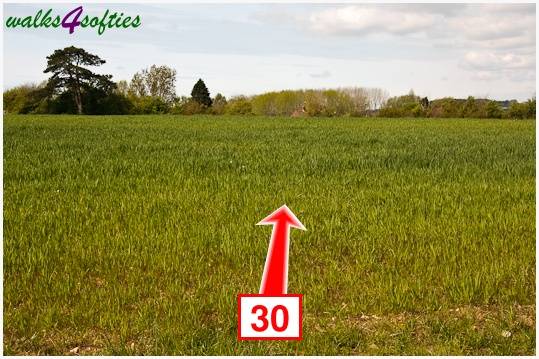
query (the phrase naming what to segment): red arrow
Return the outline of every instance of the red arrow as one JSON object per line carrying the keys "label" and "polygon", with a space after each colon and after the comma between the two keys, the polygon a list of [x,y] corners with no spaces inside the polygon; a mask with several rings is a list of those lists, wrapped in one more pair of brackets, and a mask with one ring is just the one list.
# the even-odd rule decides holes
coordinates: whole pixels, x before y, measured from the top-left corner
{"label": "red arrow", "polygon": [[303,225],[285,204],[258,223],[256,225],[274,225],[265,264],[260,290],[260,294],[267,295],[281,295],[287,293],[288,270],[289,242],[290,227],[306,230]]}

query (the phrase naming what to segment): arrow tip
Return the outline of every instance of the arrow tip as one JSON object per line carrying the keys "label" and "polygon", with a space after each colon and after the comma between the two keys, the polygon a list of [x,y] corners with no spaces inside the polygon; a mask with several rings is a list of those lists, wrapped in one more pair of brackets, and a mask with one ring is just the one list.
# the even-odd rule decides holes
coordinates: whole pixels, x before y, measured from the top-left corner
{"label": "arrow tip", "polygon": [[305,226],[301,223],[292,211],[285,204],[280,207],[268,216],[256,224],[259,225],[272,225],[284,221],[288,223],[291,227],[303,230],[306,230]]}

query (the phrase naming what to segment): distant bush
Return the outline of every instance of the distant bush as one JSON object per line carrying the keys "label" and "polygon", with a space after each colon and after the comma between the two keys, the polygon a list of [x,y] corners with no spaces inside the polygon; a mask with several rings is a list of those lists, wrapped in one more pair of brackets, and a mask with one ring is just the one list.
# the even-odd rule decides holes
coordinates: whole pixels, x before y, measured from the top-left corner
{"label": "distant bush", "polygon": [[380,109],[379,114],[380,117],[418,117],[426,115],[426,109],[424,109],[421,103],[421,98],[415,95],[414,91],[410,91],[409,94],[401,96],[389,98],[385,105]]}
{"label": "distant bush", "polygon": [[385,101],[381,98],[377,98],[374,96],[383,96],[383,93],[377,89],[355,88],[343,88],[338,90],[345,94],[346,94],[350,102],[349,114],[352,116],[364,116],[368,114],[370,110],[374,110],[380,101]]}
{"label": "distant bush", "polygon": [[323,103],[322,116],[330,117],[337,116],[344,116],[351,115],[354,111],[354,104],[352,98],[346,93],[342,91],[338,90],[323,90],[322,95]]}
{"label": "distant bush", "polygon": [[178,107],[174,113],[185,115],[189,115],[202,114],[207,112],[208,110],[206,106],[195,100],[191,98],[189,98]]}
{"label": "distant bush", "polygon": [[537,118],[536,117],[536,99],[534,96],[533,98],[528,100],[526,103],[527,107],[527,111],[526,113],[528,118],[533,119]]}
{"label": "distant bush", "polygon": [[41,107],[41,111],[44,111],[46,107],[47,90],[44,85],[27,84],[13,88],[4,92],[3,95],[3,110],[7,113],[23,114],[30,113],[36,113]]}
{"label": "distant bush", "polygon": [[532,98],[525,102],[521,103],[516,102],[512,102],[508,110],[507,117],[514,119],[536,119],[536,99]]}
{"label": "distant bush", "polygon": [[529,118],[535,118],[535,98],[522,103],[515,101],[511,102],[509,109],[504,109],[501,105],[502,102],[485,99],[476,99],[470,96],[466,99],[443,98],[430,101],[423,99],[409,93],[409,95],[391,98],[387,102],[379,112],[379,117],[421,117],[444,118],[514,118],[518,119]]}
{"label": "distant bush", "polygon": [[305,97],[304,104],[304,109],[308,116],[321,116],[324,110],[325,102],[324,96],[320,91],[312,90],[308,90],[304,92]]}
{"label": "distant bush", "polygon": [[218,93],[213,100],[212,103],[210,110],[210,113],[216,115],[220,115],[224,114],[226,109],[227,101],[225,97],[219,93]]}
{"label": "distant bush", "polygon": [[289,116],[303,108],[304,98],[303,91],[299,91],[285,90],[286,91],[264,93],[264,94],[253,96],[252,101],[251,99],[253,113],[257,115],[276,116]]}
{"label": "distant bush", "polygon": [[503,115],[503,111],[500,105],[495,101],[490,100],[486,99],[475,99],[472,97],[468,97],[468,99],[464,102],[462,112],[460,117],[465,118],[501,118]]}
{"label": "distant bush", "polygon": [[28,93],[35,89],[35,85],[22,85],[8,90],[3,93],[3,100],[4,112],[9,113],[21,113],[21,111],[25,106],[27,101]]}
{"label": "distant bush", "polygon": [[485,106],[485,110],[486,118],[492,118],[497,119],[502,118],[503,114],[503,111],[500,105],[495,101],[488,101],[487,105]]}
{"label": "distant bush", "polygon": [[284,116],[290,116],[295,113],[302,110],[304,102],[304,98],[303,91],[298,91],[286,90],[284,91],[280,91],[275,98],[275,102],[274,104],[277,111],[277,115]]}
{"label": "distant bush", "polygon": [[163,114],[169,112],[170,108],[168,104],[164,100],[159,97],[145,96],[139,97],[131,96],[130,99],[132,103],[132,107],[131,114]]}
{"label": "distant bush", "polygon": [[512,102],[508,110],[508,118],[517,119],[522,119],[526,118],[526,114],[527,110],[525,104],[521,104],[517,102]]}
{"label": "distant bush", "polygon": [[442,118],[457,118],[461,116],[461,103],[457,100],[448,96],[447,98],[437,99],[430,102],[427,114],[429,117]]}
{"label": "distant bush", "polygon": [[288,90],[277,92],[270,92],[258,95],[252,97],[251,101],[253,113],[258,115],[273,116],[296,116],[303,114],[310,116],[324,116],[328,117],[337,116],[362,116],[366,114],[370,105],[370,101],[368,97],[368,90],[360,88],[344,88],[340,89],[314,90]]}
{"label": "distant bush", "polygon": [[116,115],[129,114],[133,113],[134,105],[132,101],[128,97],[118,93],[113,93],[106,96],[97,98],[95,103],[95,107],[88,106],[89,111],[88,114],[99,115]]}
{"label": "distant bush", "polygon": [[136,97],[157,97],[159,98],[168,105],[172,104],[176,96],[175,91],[177,70],[164,65],[159,66],[153,65],[136,73],[135,73],[130,83],[123,81],[117,82],[117,89],[125,94],[128,92]]}
{"label": "distant bush", "polygon": [[275,116],[279,114],[279,110],[277,109],[276,102],[276,98],[279,94],[276,92],[269,92],[263,94],[254,96],[251,100],[252,112],[257,115]]}
{"label": "distant bush", "polygon": [[231,98],[228,102],[225,109],[225,113],[231,115],[253,115],[252,105],[248,98],[241,96]]}

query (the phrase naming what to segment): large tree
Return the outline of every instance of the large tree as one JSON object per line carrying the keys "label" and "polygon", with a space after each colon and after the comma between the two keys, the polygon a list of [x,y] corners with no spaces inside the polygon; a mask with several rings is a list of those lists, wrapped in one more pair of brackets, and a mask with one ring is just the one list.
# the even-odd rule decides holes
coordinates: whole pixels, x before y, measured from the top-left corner
{"label": "large tree", "polygon": [[67,92],[71,95],[75,103],[78,114],[82,114],[85,95],[89,93],[101,92],[107,94],[115,87],[114,83],[111,81],[112,75],[105,75],[95,74],[84,66],[100,66],[106,62],[96,55],[89,53],[83,49],[72,46],[63,49],[55,50],[53,54],[47,57],[47,67],[43,73],[53,73],[47,84],[48,89],[53,93],[63,95]]}
{"label": "large tree", "polygon": [[193,99],[193,100],[206,107],[210,107],[212,105],[212,101],[210,95],[210,94],[205,84],[202,79],[199,79],[192,89],[191,95]]}
{"label": "large tree", "polygon": [[129,91],[135,95],[141,97],[147,96],[158,97],[166,103],[171,104],[176,98],[175,88],[176,78],[176,70],[164,65],[160,66],[153,65],[148,69],[144,69],[134,74],[129,86]]}

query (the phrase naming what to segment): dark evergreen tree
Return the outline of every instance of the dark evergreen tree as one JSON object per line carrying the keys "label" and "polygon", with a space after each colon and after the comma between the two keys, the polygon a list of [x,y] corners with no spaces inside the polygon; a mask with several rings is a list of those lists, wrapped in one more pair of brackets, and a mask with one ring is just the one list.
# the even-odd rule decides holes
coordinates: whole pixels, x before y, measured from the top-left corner
{"label": "dark evergreen tree", "polygon": [[427,97],[425,97],[421,99],[421,106],[424,108],[422,109],[427,109],[429,106],[429,101]]}
{"label": "dark evergreen tree", "polygon": [[205,84],[202,79],[199,79],[196,84],[195,84],[191,93],[193,100],[206,107],[210,107],[212,105],[212,101],[210,95],[210,94]]}
{"label": "dark evergreen tree", "polygon": [[108,95],[116,85],[110,80],[113,75],[97,75],[83,66],[100,66],[106,62],[95,55],[87,52],[83,49],[72,46],[60,50],[55,50],[53,54],[47,57],[47,67],[43,73],[52,73],[52,77],[48,81],[47,87],[53,94],[60,95],[70,94],[73,99],[78,114],[82,114],[86,96],[90,93],[100,92],[104,95]]}

